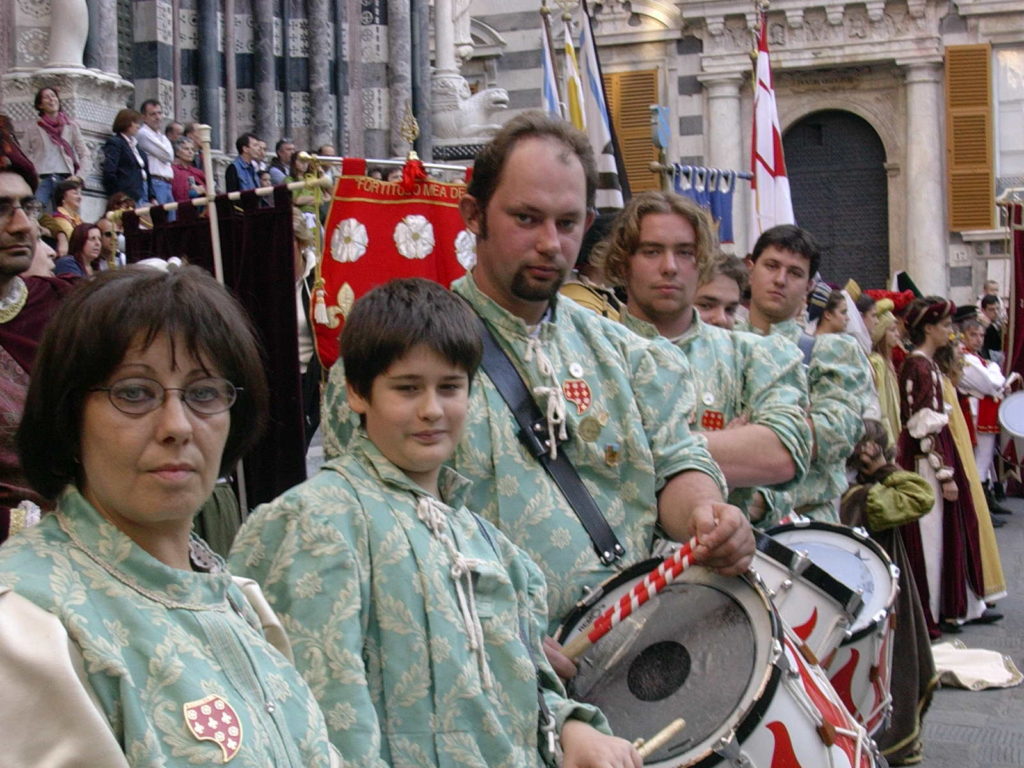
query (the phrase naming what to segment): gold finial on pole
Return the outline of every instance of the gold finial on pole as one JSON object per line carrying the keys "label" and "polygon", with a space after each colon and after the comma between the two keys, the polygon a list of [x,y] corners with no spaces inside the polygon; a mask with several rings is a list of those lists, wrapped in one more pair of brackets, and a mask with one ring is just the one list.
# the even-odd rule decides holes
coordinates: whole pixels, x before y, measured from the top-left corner
{"label": "gold finial on pole", "polygon": [[[419,136],[420,132],[418,122],[414,116],[410,101],[407,99],[403,117],[401,121],[399,132],[403,140],[412,145]],[[410,157],[416,156],[415,150],[410,150]]]}

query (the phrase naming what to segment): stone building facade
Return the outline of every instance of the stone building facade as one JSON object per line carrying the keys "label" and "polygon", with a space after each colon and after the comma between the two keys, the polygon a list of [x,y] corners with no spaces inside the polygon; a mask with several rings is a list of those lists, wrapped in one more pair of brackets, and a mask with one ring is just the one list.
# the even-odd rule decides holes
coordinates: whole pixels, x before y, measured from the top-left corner
{"label": "stone building facade", "polygon": [[[419,154],[448,160],[468,151],[510,113],[540,106],[540,14],[535,0],[71,0],[8,0],[0,6],[0,101],[18,127],[32,125],[32,96],[41,85],[56,85],[94,152],[103,143],[117,108],[155,97],[181,122],[209,122],[222,164],[233,155],[234,136],[251,129],[271,143],[286,135],[302,149],[331,143],[341,154],[377,157],[402,156],[410,148],[398,129],[409,112],[420,120]],[[767,13],[777,96],[799,222],[813,229],[826,246],[826,278],[838,281],[852,275],[871,287],[895,270],[907,269],[923,288],[967,301],[990,276],[1008,285],[1008,253],[994,202],[989,225],[957,228],[950,216],[950,104],[947,83],[950,47],[986,44],[992,198],[1024,183],[1024,6],[1011,0],[873,0],[810,5],[804,0],[775,0]],[[734,170],[749,169],[752,47],[759,14],[749,0],[608,0],[590,5],[606,78],[649,74],[653,101],[669,108],[673,130],[666,160]],[[736,253],[748,250],[746,182],[741,182],[735,202]],[[72,21],[87,18],[87,35],[78,42]],[[62,50],[81,49],[79,58],[55,54],[54,40]]]}
{"label": "stone building facade", "polygon": [[[876,0],[809,5],[805,0],[772,1],[767,17],[780,121],[784,133],[798,222],[812,228],[826,246],[825,278],[839,282],[852,275],[868,287],[878,287],[893,270],[908,270],[923,290],[947,294],[962,303],[973,299],[986,279],[995,278],[1007,289],[1010,275],[1006,231],[999,226],[998,208],[993,199],[991,225],[959,230],[951,227],[947,196],[947,131],[946,58],[947,47],[986,43],[990,48],[992,198],[1024,185],[1024,6],[1002,0]],[[749,171],[752,117],[751,58],[758,18],[755,3],[735,0],[666,3],[662,0],[609,0],[590,5],[606,78],[631,71],[656,69],[659,103],[670,108],[676,133],[667,154],[669,161]],[[540,96],[539,18],[535,2],[473,0],[474,19],[506,38],[496,83],[509,90],[511,108],[536,106]],[[735,252],[748,250],[746,185],[739,187],[734,208]]]}

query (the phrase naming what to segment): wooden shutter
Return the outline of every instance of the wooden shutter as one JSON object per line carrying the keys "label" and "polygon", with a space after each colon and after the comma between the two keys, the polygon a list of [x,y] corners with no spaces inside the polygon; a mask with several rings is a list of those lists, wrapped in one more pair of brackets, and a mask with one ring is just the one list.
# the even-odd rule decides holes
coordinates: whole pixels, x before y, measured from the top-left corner
{"label": "wooden shutter", "polygon": [[651,137],[650,105],[659,103],[658,94],[658,70],[646,70],[629,72],[604,74],[606,97],[632,192],[661,188],[660,178],[649,170],[650,163],[658,160],[658,154]]}
{"label": "wooden shutter", "polygon": [[989,229],[994,226],[995,184],[993,161],[991,76],[991,50],[988,44],[947,46],[945,60],[948,219],[951,231]]}

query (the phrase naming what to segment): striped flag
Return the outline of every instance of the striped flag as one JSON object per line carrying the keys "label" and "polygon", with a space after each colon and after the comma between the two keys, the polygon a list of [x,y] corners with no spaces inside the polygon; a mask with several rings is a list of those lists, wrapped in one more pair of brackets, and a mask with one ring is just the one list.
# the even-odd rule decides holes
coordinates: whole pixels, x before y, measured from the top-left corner
{"label": "striped flag", "polygon": [[573,43],[571,21],[567,17],[564,21],[564,44],[565,64],[563,72],[564,80],[564,90],[566,102],[566,119],[580,130],[586,131],[586,117],[584,113],[584,96],[581,77]]}
{"label": "striped flag", "polygon": [[542,106],[544,111],[554,117],[563,118],[559,95],[556,70],[551,43],[551,35],[547,9],[543,7],[541,11],[542,21],[542,68],[543,74],[542,97],[543,101]]}
{"label": "striped flag", "polygon": [[599,173],[596,206],[601,211],[620,209],[624,206],[623,189],[620,179],[625,180],[625,175],[614,138],[606,101],[598,56],[590,17],[584,0],[582,4],[583,18],[580,47],[580,70],[583,78],[585,127],[595,154]]}
{"label": "striped flag", "polygon": [[754,119],[752,135],[752,176],[751,183],[752,195],[750,241],[756,240],[762,232],[776,225],[795,223],[789,184],[787,177],[768,49],[766,17],[762,12],[758,42],[754,97]]}

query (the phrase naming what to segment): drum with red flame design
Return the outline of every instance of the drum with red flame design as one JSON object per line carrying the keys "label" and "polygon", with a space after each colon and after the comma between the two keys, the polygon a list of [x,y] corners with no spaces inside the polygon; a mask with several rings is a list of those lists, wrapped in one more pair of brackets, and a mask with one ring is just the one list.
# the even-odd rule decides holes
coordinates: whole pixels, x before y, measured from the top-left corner
{"label": "drum with red flame design", "polygon": [[773,537],[809,557],[861,595],[864,604],[856,616],[847,637],[831,656],[821,659],[833,686],[844,703],[871,734],[875,734],[886,724],[891,708],[890,688],[895,615],[894,611],[898,590],[899,571],[882,548],[861,529],[819,522],[783,525],[771,531]]}
{"label": "drum with red flame design", "polygon": [[827,657],[840,646],[863,605],[861,596],[812,562],[809,558],[768,535],[756,530],[757,546],[753,567],[763,581],[780,616],[819,661]]}
{"label": "drum with red flame design", "polygon": [[[579,670],[569,687],[574,698],[598,705],[607,716],[616,735],[632,740],[651,737],[676,718],[684,718],[686,726],[645,760],[645,765],[663,767],[744,765],[750,768],[877,768],[882,764],[872,741],[845,708],[822,671],[799,650],[805,645],[782,624],[757,576],[723,577],[696,565],[628,617],[579,658]],[[599,615],[643,578],[660,561],[652,560],[636,565],[597,588],[566,618],[557,636],[562,643],[587,630]]]}

